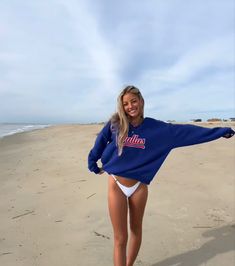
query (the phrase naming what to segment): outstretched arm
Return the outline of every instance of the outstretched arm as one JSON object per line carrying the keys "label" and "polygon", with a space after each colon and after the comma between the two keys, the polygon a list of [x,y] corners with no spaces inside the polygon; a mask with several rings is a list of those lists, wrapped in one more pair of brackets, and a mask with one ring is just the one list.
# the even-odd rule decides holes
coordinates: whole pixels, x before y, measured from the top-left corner
{"label": "outstretched arm", "polygon": [[235,132],[234,131],[234,130],[228,127],[219,127],[209,128],[188,124],[169,124],[170,128],[172,140],[172,147],[175,148],[185,146],[193,145],[207,142],[218,139],[218,138],[222,137],[229,138],[233,136]]}

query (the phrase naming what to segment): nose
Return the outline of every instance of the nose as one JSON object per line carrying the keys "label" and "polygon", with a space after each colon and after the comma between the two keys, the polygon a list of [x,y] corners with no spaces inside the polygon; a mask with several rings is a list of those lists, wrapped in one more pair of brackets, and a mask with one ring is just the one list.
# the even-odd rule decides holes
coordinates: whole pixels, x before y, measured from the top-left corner
{"label": "nose", "polygon": [[128,109],[130,109],[134,106],[133,105],[130,101],[130,103],[128,103]]}

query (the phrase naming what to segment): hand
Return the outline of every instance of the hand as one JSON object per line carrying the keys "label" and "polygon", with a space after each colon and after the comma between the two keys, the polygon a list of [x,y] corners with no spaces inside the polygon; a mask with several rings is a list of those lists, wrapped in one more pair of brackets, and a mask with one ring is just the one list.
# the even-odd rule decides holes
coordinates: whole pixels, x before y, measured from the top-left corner
{"label": "hand", "polygon": [[100,170],[99,175],[103,174],[105,172],[101,167]]}
{"label": "hand", "polygon": [[234,135],[234,131],[229,133],[228,133],[223,136],[225,138],[230,138]]}

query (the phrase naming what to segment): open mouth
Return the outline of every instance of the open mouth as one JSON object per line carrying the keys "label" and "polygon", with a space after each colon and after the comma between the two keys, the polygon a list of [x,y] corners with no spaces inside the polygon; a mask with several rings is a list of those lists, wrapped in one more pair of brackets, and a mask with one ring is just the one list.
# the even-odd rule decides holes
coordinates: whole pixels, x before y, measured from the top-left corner
{"label": "open mouth", "polygon": [[133,110],[129,111],[129,114],[132,115],[137,113],[137,110]]}

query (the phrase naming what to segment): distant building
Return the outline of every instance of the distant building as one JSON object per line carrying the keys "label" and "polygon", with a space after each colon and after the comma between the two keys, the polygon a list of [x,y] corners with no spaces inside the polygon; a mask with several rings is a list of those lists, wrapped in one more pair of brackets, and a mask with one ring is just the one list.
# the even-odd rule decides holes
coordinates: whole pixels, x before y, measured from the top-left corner
{"label": "distant building", "polygon": [[193,122],[202,122],[202,119],[192,119]]}
{"label": "distant building", "polygon": [[231,119],[229,120],[234,122],[235,120],[235,118],[229,118]]}
{"label": "distant building", "polygon": [[218,118],[212,118],[207,120],[209,122],[221,122],[222,120]]}

